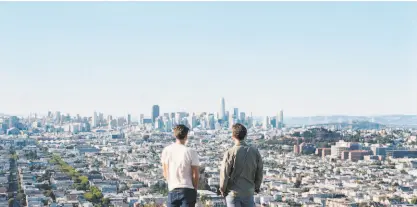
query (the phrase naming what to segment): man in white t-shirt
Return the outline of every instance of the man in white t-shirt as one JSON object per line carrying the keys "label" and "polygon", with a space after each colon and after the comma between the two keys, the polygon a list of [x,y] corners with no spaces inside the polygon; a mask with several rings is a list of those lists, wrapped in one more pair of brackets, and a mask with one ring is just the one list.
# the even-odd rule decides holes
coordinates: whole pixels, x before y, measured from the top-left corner
{"label": "man in white t-shirt", "polygon": [[161,156],[161,160],[163,167],[163,174],[168,183],[169,190],[167,204],[168,207],[194,207],[196,203],[199,177],[199,160],[197,152],[191,148],[185,147],[188,139],[188,134],[189,128],[184,125],[177,125],[174,129],[174,135],[176,138],[176,142],[164,148]]}

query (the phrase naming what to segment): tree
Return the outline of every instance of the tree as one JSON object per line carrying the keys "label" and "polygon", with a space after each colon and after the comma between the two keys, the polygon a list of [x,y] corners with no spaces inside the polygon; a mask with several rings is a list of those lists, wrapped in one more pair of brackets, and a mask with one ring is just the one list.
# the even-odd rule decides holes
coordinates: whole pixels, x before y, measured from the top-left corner
{"label": "tree", "polygon": [[413,197],[410,203],[413,204],[417,204],[417,197]]}
{"label": "tree", "polygon": [[123,183],[119,185],[118,193],[122,193],[124,191],[129,189],[127,185]]}
{"label": "tree", "polygon": [[110,199],[108,198],[102,198],[102,205],[107,206],[110,204]]}
{"label": "tree", "polygon": [[89,201],[92,201],[93,199],[93,194],[90,192],[88,192],[84,194],[85,199]]}
{"label": "tree", "polygon": [[101,192],[97,187],[93,186],[90,187],[90,192],[85,193],[84,195],[85,199],[95,204],[100,203],[100,202],[103,197],[102,193]]}
{"label": "tree", "polygon": [[77,189],[80,190],[87,190],[89,185],[89,182],[88,177],[84,176],[79,176],[76,180],[80,183],[77,185]]}
{"label": "tree", "polygon": [[202,195],[200,198],[201,201],[204,205],[208,199],[209,198],[205,195]]}

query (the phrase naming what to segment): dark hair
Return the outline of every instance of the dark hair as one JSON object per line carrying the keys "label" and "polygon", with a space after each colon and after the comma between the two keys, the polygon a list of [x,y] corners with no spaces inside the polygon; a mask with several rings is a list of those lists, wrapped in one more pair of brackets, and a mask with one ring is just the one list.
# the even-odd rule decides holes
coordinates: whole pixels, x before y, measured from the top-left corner
{"label": "dark hair", "polygon": [[184,137],[187,137],[189,130],[189,128],[184,125],[180,124],[182,125],[178,125],[174,127],[173,132],[174,130],[174,135],[177,139],[182,140],[186,138]]}
{"label": "dark hair", "polygon": [[232,136],[240,140],[242,140],[246,137],[247,133],[247,130],[245,126],[239,123],[232,125]]}

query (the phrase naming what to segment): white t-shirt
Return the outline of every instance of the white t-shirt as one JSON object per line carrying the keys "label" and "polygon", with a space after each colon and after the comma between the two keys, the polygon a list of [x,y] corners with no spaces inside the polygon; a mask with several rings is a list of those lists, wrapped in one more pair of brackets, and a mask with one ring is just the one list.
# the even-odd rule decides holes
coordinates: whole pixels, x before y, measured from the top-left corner
{"label": "white t-shirt", "polygon": [[199,166],[199,160],[198,155],[196,151],[181,144],[174,143],[164,148],[162,152],[161,159],[162,164],[168,165],[168,187],[170,191],[176,188],[189,188],[194,189],[192,182],[192,171],[191,166]]}

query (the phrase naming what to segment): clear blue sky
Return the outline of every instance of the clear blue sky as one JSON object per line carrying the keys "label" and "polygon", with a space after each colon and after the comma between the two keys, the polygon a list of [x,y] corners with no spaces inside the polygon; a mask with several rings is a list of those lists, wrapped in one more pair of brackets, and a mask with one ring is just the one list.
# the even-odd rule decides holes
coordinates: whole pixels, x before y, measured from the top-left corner
{"label": "clear blue sky", "polygon": [[0,78],[2,90],[0,112],[11,114],[45,113],[49,110],[91,115],[94,110],[115,115],[150,113],[153,104],[159,104],[162,112],[183,110],[192,111],[219,111],[221,96],[225,97],[227,110],[234,107],[255,115],[275,115],[282,107],[286,116],[300,116],[342,114],[352,115],[401,114],[417,114],[417,2],[400,3],[332,2],[319,3],[287,2],[245,2],[189,2],[175,3],[127,2],[123,3],[51,2],[38,3],[0,2]]}

